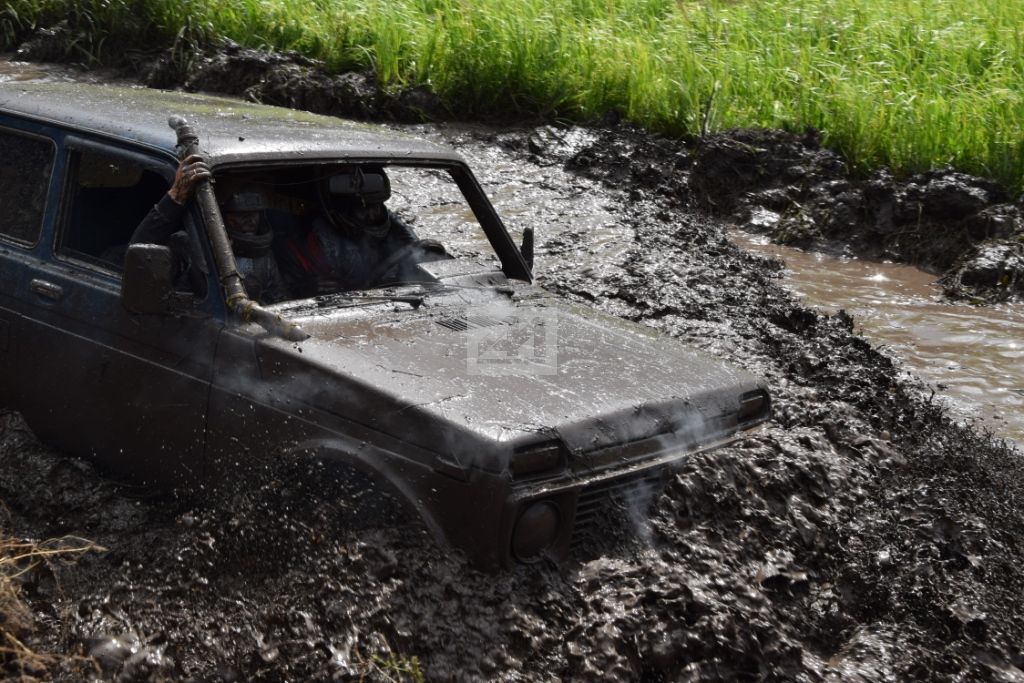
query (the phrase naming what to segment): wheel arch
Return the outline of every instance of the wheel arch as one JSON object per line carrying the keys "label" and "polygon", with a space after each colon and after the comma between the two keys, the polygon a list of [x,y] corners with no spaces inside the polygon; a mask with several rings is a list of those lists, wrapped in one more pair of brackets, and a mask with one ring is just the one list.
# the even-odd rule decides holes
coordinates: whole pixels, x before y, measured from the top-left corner
{"label": "wheel arch", "polygon": [[428,466],[408,461],[393,454],[387,454],[368,445],[355,448],[345,442],[328,438],[310,440],[297,444],[283,453],[283,457],[294,462],[307,461],[320,462],[329,466],[350,468],[368,477],[388,495],[401,505],[405,511],[419,519],[438,542],[447,545],[448,540],[433,512],[424,504],[413,482],[416,478],[401,470],[395,463],[414,469],[430,470]]}

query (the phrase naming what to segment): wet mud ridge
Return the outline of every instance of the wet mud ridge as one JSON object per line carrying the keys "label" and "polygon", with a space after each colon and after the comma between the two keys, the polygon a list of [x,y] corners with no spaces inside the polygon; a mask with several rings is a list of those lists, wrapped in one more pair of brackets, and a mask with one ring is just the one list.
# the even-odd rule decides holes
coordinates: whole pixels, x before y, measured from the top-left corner
{"label": "wet mud ridge", "polygon": [[[278,473],[216,500],[163,499],[121,486],[41,445],[13,412],[0,412],[0,488],[2,537],[60,550],[94,544],[89,553],[40,555],[1,568],[26,609],[4,613],[2,669],[7,678],[68,681],[489,680],[605,679],[610,680],[1024,680],[1024,468],[1020,454],[950,419],[923,389],[853,331],[853,321],[843,313],[827,316],[803,307],[779,284],[782,264],[745,253],[726,239],[726,225],[693,214],[692,201],[664,172],[668,158],[684,172],[697,161],[654,138],[642,139],[633,131],[544,128],[499,134],[423,128],[470,156],[490,191],[508,179],[492,168],[514,168],[527,197],[547,193],[600,204],[607,225],[597,232],[570,211],[540,216],[537,251],[542,285],[707,349],[768,378],[776,417],[765,429],[731,447],[692,457],[672,477],[646,528],[629,528],[562,567],[529,566],[494,575],[479,573],[410,524],[360,531],[350,524],[346,503],[317,472]],[[598,242],[614,234],[616,249]]]}

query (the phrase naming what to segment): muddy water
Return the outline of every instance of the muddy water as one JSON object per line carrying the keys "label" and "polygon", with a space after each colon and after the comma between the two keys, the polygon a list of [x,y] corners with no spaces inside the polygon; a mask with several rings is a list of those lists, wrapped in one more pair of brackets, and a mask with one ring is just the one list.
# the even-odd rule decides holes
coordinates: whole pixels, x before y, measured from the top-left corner
{"label": "muddy water", "polygon": [[752,252],[784,260],[787,270],[786,284],[809,304],[831,311],[843,309],[853,316],[856,327],[870,339],[904,361],[908,370],[916,374],[946,399],[957,415],[981,420],[981,426],[1024,447],[1024,304],[1006,304],[984,307],[956,304],[943,300],[934,276],[909,266],[839,257],[772,244],[766,237],[738,231],[731,235],[738,244]]}
{"label": "muddy water", "polygon": [[0,60],[0,82],[48,81],[57,80],[66,80],[59,77],[55,73],[50,73],[42,68],[37,68],[30,64],[23,62]]}

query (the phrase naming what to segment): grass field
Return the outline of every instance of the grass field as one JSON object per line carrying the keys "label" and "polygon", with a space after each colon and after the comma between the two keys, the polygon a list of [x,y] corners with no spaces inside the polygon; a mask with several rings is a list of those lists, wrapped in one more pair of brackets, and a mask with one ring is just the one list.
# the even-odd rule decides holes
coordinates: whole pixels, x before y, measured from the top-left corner
{"label": "grass field", "polygon": [[10,0],[0,24],[8,50],[16,27],[48,25],[68,16],[80,33],[69,50],[76,60],[104,62],[123,55],[126,49],[168,45],[175,39],[199,42],[220,34],[245,45],[294,50],[324,60],[332,71],[372,67],[385,85],[429,84],[449,105],[472,116],[501,112],[585,120],[615,109],[629,120],[670,135],[707,132],[734,127],[818,128],[829,146],[843,153],[852,165],[865,170],[884,164],[902,173],[946,165],[997,179],[1017,191],[1024,187],[1024,3],[1004,0],[498,0]]}

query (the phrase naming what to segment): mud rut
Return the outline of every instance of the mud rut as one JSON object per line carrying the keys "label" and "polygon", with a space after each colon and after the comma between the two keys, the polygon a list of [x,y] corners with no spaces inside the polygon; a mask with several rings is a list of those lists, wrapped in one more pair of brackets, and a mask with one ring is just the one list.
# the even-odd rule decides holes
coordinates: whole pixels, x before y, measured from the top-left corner
{"label": "mud rut", "polygon": [[[95,675],[105,680],[384,680],[409,677],[416,666],[431,680],[619,679],[642,680],[830,679],[899,680],[906,678],[1024,680],[1024,527],[1021,456],[952,421],[885,356],[854,334],[850,317],[821,315],[798,304],[779,284],[780,264],[750,255],[728,241],[723,224],[695,216],[666,180],[676,157],[647,153],[651,140],[627,130],[534,129],[502,133],[438,127],[419,130],[455,145],[470,158],[493,194],[516,173],[527,206],[514,222],[540,218],[538,260],[544,286],[718,353],[769,379],[776,415],[767,429],[731,448],[693,457],[676,473],[642,534],[627,528],[585,558],[561,567],[526,567],[496,575],[478,574],[414,527],[356,532],[346,527],[344,503],[318,495],[315,473],[265,487],[247,486],[230,499],[198,502],[152,498],[102,478],[83,463],[63,458],[39,444],[14,413],[0,415],[0,496],[4,531],[22,538],[85,537],[106,548],[71,563],[43,561],[18,579],[35,624],[15,634],[35,651],[94,658],[39,660],[23,671],[5,654],[6,673],[69,681]],[[601,210],[600,230],[584,219],[595,206]]]}

